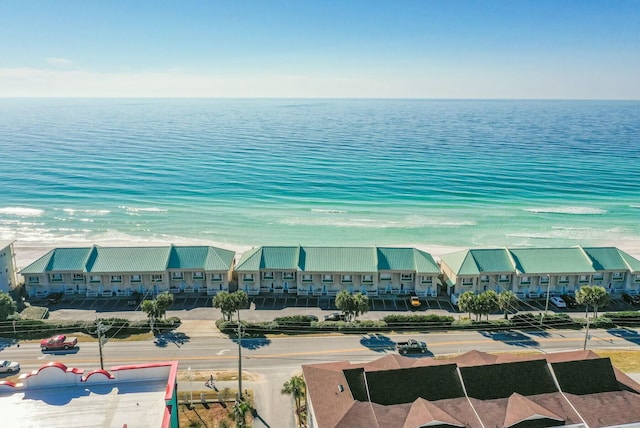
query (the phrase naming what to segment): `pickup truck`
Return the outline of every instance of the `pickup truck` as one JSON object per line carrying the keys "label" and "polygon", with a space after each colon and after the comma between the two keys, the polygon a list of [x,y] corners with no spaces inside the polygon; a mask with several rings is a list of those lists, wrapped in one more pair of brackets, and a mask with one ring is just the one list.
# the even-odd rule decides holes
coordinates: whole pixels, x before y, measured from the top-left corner
{"label": "pickup truck", "polygon": [[59,350],[63,349],[66,350],[74,348],[77,346],[77,337],[68,337],[64,335],[57,335],[46,339],[44,339],[40,342],[41,350],[45,351],[50,350]]}
{"label": "pickup truck", "polygon": [[414,339],[410,339],[405,342],[397,342],[397,350],[400,354],[415,353],[425,353],[427,350],[427,346],[425,342],[419,341]]}

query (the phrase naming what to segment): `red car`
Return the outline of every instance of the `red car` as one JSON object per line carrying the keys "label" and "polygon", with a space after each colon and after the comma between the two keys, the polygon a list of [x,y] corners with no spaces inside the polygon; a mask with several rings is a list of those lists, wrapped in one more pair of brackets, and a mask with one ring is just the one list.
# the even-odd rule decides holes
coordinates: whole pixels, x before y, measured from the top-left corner
{"label": "red car", "polygon": [[40,342],[41,350],[45,351],[50,350],[66,350],[74,348],[77,346],[77,337],[68,337],[64,335],[57,335],[46,339],[44,339]]}

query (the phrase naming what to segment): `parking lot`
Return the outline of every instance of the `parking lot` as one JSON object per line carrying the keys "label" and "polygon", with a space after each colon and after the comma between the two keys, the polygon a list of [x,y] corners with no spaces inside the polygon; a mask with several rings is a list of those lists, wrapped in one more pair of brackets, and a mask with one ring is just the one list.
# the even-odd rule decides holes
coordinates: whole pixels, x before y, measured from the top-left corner
{"label": "parking lot", "polygon": [[[130,297],[114,298],[101,298],[78,296],[65,296],[59,303],[49,304],[45,301],[32,301],[33,305],[48,306],[52,314],[59,311],[61,316],[68,317],[76,316],[79,311],[90,313],[106,313],[111,312],[110,316],[123,316],[129,318],[145,317]],[[339,311],[335,305],[335,297],[265,295],[249,297],[250,304],[249,309],[258,319],[273,315],[272,311],[281,311],[287,309],[292,313],[306,313],[319,315]],[[366,319],[380,319],[380,312],[419,313],[433,312],[441,314],[460,314],[459,310],[451,304],[447,295],[436,298],[421,298],[419,308],[411,307],[408,297],[372,296],[370,300],[369,313],[361,318]],[[212,318],[217,310],[212,307],[213,296],[174,294],[174,302],[167,311],[172,315],[189,318],[196,317]],[[545,310],[546,298],[521,301],[518,306],[517,312],[536,312]],[[637,310],[639,309],[615,296],[607,307],[599,308],[599,312]],[[584,314],[584,306],[558,308],[549,303],[549,312]],[[63,315],[66,311],[70,315]]]}

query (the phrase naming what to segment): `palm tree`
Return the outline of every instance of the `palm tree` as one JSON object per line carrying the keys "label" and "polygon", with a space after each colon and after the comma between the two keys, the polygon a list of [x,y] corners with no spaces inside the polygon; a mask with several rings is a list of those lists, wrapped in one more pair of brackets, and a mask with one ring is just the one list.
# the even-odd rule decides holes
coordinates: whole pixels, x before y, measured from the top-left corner
{"label": "palm tree", "polygon": [[508,312],[512,309],[516,307],[518,300],[518,298],[515,293],[509,290],[507,290],[498,294],[498,303],[499,307],[504,313],[505,319],[508,319]]}
{"label": "palm tree", "polygon": [[594,308],[594,317],[598,317],[598,308],[605,306],[609,303],[610,298],[605,288],[600,286],[583,286],[577,291],[575,296],[578,303],[586,305],[586,312],[588,312],[588,307],[591,306]]}
{"label": "palm tree", "polygon": [[281,390],[281,394],[291,395],[294,399],[296,411],[296,415],[298,423],[298,426],[303,426],[305,425],[301,419],[301,411],[302,407],[301,404],[302,398],[306,398],[306,385],[302,375],[298,375],[291,377],[288,381],[284,383]]}

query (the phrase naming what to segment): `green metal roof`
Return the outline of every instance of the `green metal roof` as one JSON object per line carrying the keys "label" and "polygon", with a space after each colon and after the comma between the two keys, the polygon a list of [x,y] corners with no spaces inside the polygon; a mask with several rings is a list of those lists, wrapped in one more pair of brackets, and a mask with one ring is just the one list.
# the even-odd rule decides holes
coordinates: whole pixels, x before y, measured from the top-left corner
{"label": "green metal roof", "polygon": [[262,269],[287,270],[298,270],[298,260],[299,246],[264,246],[248,251],[242,256],[235,269],[237,271],[243,272],[252,271],[258,271]]}
{"label": "green metal roof", "polygon": [[470,250],[466,250],[442,256],[443,262],[453,270],[458,275],[478,275],[481,273],[496,273],[513,272],[515,268],[506,249],[474,249]]}
{"label": "green metal roof", "polygon": [[369,273],[378,272],[375,253],[372,247],[300,247],[300,266],[302,271],[309,272],[322,272]]}
{"label": "green metal roof", "polygon": [[181,270],[188,269],[202,269],[208,271],[227,271],[231,268],[233,259],[235,254],[231,251],[208,246],[172,246],[167,267],[169,269],[177,269]]}
{"label": "green metal roof", "polygon": [[375,249],[377,250],[377,264],[378,270],[407,271],[422,273],[439,273],[439,267],[431,255],[425,252],[412,248],[402,248],[380,247]]}
{"label": "green metal roof", "polygon": [[631,269],[634,272],[640,272],[640,260],[637,259],[633,257],[625,252],[621,250],[618,250],[618,251],[620,255]]}
{"label": "green metal roof", "polygon": [[50,251],[40,258],[27,266],[21,270],[21,274],[41,274],[47,272],[85,272],[85,266],[88,258],[93,248],[91,247],[83,248],[57,248]]}
{"label": "green metal roof", "polygon": [[202,269],[208,271],[228,271],[232,266],[235,252],[214,247],[201,246],[133,247],[103,247],[95,246],[88,248],[58,248],[51,251],[25,268],[20,272],[26,274],[38,274],[63,271],[99,273],[124,272],[161,272],[167,269]]}
{"label": "green metal roof", "polygon": [[593,267],[597,270],[626,270],[629,268],[616,247],[588,247],[587,248],[583,248],[593,263]]}
{"label": "green metal roof", "polygon": [[87,266],[87,271],[94,273],[127,272],[158,272],[165,271],[168,263],[171,247],[96,247],[97,255],[94,262]]}
{"label": "green metal roof", "polygon": [[580,273],[595,272],[595,270],[586,254],[581,248],[575,247],[571,248],[544,248],[536,249],[532,248],[522,249],[509,249],[516,263],[517,270],[523,273],[534,274],[575,273]]}

